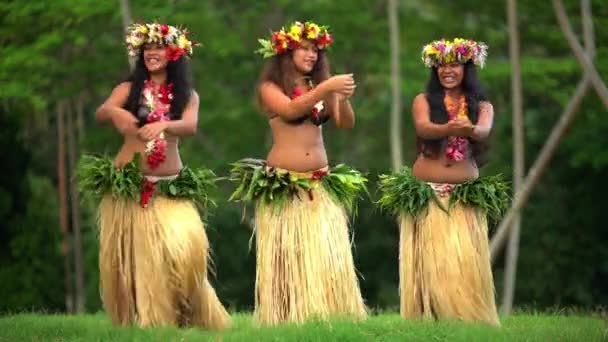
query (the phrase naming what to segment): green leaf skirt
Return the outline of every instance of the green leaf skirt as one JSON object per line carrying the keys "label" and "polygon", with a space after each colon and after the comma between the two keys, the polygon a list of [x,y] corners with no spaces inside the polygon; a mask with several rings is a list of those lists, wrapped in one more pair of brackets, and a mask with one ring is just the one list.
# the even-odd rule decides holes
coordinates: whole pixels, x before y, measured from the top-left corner
{"label": "green leaf skirt", "polygon": [[[121,168],[117,168],[111,159],[90,155],[83,155],[79,161],[77,168],[77,176],[80,190],[85,197],[99,199],[105,195],[110,194],[116,198],[129,198],[139,202],[142,198],[142,186],[146,183],[146,179],[139,169],[139,155]],[[185,166],[175,179],[162,179],[155,183],[154,194],[164,195],[169,198],[186,199],[193,201],[200,209],[205,209],[210,205],[216,205],[210,197],[210,190],[215,187],[217,179],[213,171],[206,169],[193,169]]]}
{"label": "green leaf skirt", "polygon": [[230,196],[229,201],[255,202],[260,201],[266,204],[270,204],[278,211],[286,201],[294,196],[299,196],[302,190],[308,193],[313,198],[313,190],[318,186],[323,186],[334,200],[343,205],[348,212],[356,214],[356,201],[362,192],[367,193],[367,179],[363,174],[346,165],[341,164],[331,168],[308,172],[297,172],[268,166],[264,160],[246,158],[233,163],[230,176],[230,180],[236,184],[236,189]]}
{"label": "green leaf skirt", "polygon": [[456,203],[477,208],[485,211],[491,220],[498,220],[510,204],[510,189],[508,183],[499,175],[482,177],[463,183],[454,185],[449,196],[448,207],[444,207],[437,194],[430,184],[419,180],[413,176],[412,171],[409,167],[404,167],[401,172],[387,175],[380,175],[379,188],[381,195],[377,202],[381,209],[388,211],[396,215],[406,214],[415,217],[421,214],[427,207],[429,200],[433,200],[443,209],[449,212],[450,208]]}

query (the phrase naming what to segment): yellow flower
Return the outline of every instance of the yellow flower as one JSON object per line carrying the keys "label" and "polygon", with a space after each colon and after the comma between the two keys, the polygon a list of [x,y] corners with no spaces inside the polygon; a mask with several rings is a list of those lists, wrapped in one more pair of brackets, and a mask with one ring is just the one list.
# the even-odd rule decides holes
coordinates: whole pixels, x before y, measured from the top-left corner
{"label": "yellow flower", "polygon": [[439,53],[439,52],[434,46],[430,45],[428,45],[426,49],[426,54],[429,55],[435,55]]}
{"label": "yellow flower", "polygon": [[185,35],[180,35],[177,43],[178,47],[182,49],[189,49],[191,45],[191,42],[187,39]]}
{"label": "yellow flower", "polygon": [[307,23],[306,29],[307,33],[306,38],[309,39],[313,39],[317,38],[317,36],[320,30],[320,28],[317,24],[311,23]]}
{"label": "yellow flower", "polygon": [[301,38],[301,35],[299,34],[293,34],[293,31],[290,31],[287,35],[293,40],[297,42],[300,42]]}
{"label": "yellow flower", "polygon": [[143,34],[147,34],[148,32],[148,27],[145,25],[139,25],[138,27],[138,31],[142,33]]}
{"label": "yellow flower", "polygon": [[302,32],[302,26],[298,25],[299,24],[295,24],[291,26],[289,34],[295,39],[295,37],[298,37],[297,41],[299,41],[299,37],[301,36]]}

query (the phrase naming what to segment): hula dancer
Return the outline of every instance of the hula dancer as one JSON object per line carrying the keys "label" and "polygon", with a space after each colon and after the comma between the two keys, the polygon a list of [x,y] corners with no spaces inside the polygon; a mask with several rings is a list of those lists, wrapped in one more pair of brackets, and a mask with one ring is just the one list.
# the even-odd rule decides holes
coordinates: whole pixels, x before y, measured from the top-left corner
{"label": "hula dancer", "polygon": [[204,210],[209,200],[206,194],[216,179],[210,170],[196,170],[182,165],[178,147],[179,137],[194,135],[197,129],[199,98],[188,80],[187,59],[192,53],[193,42],[188,39],[186,31],[171,26],[154,23],[132,25],[126,39],[130,54],[137,57],[137,63],[128,81],[118,85],[96,114],[98,121],[111,121],[124,138],[124,143],[114,161],[89,155],[82,158],[79,165],[80,185],[83,191],[100,198],[98,217],[100,245],[100,283],[103,306],[115,325],[135,324],[143,327],[164,325],[179,326],[202,326],[213,329],[221,329],[229,325],[229,315],[218,299],[208,280],[209,246],[203,223],[198,213],[197,206]]}
{"label": "hula dancer", "polygon": [[480,321],[495,325],[500,325],[496,310],[494,287],[489,255],[487,218],[497,219],[508,204],[508,187],[499,176],[479,178],[478,168],[483,163],[482,154],[493,123],[493,108],[481,89],[476,72],[476,66],[483,67],[487,54],[487,45],[469,40],[456,39],[435,41],[425,46],[422,52],[422,61],[432,69],[426,92],[417,96],[413,104],[413,117],[418,140],[418,156],[412,169],[406,168],[399,174],[381,176],[380,188],[382,192],[380,206],[398,215],[400,227],[400,278],[401,316],[407,318],[459,319],[469,321]]}
{"label": "hula dancer", "polygon": [[348,100],[355,90],[355,83],[351,74],[330,77],[329,66],[325,50],[332,42],[332,37],[326,28],[311,22],[296,22],[272,34],[271,40],[260,40],[262,47],[258,52],[270,58],[261,74],[258,89],[259,104],[269,121],[273,136],[273,146],[265,161],[243,159],[233,165],[232,179],[240,184],[230,199],[255,202],[256,265],[255,318],[262,324],[271,325],[286,321],[300,323],[309,318],[327,319],[332,316],[366,317],[366,309],[361,295],[353,261],[348,225],[348,213],[353,210],[358,191],[365,191],[366,179],[358,172],[344,165],[329,168],[322,136],[322,125],[332,119],[339,128],[351,129],[354,125],[354,113]]}

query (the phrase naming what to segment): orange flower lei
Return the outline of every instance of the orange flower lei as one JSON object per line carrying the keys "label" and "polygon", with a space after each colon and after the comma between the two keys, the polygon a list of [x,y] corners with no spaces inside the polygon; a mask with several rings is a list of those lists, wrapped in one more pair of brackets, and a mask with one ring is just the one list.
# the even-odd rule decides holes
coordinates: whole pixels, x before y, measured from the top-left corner
{"label": "orange flower lei", "polygon": [[[465,159],[469,145],[469,140],[465,137],[449,137],[445,152],[447,158],[456,161],[461,161]],[[468,106],[465,98],[462,94],[456,102],[451,96],[446,95],[444,98],[444,102],[448,116],[449,121],[459,118],[463,118],[468,119]]]}

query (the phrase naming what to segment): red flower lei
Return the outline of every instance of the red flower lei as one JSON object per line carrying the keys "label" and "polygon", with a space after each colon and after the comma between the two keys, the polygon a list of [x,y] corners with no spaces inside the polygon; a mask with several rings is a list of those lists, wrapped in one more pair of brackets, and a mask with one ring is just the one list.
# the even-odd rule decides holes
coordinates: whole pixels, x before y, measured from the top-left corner
{"label": "red flower lei", "polygon": [[[319,101],[312,109],[311,115],[313,119],[313,121],[318,121],[319,119],[319,113],[323,110],[324,106],[323,105],[323,101]],[[304,94],[304,93],[300,88],[296,86],[293,91],[291,99],[293,100],[294,99]],[[314,88],[310,82],[307,88],[308,92],[309,91]]]}
{"label": "red flower lei", "polygon": [[[449,137],[448,140],[445,152],[447,158],[456,161],[461,161],[465,159],[469,146],[469,140],[465,137]],[[468,118],[468,107],[464,96],[460,96],[458,102],[454,101],[451,97],[446,95],[444,101],[448,115],[448,120],[453,120],[457,118]]]}
{"label": "red flower lei", "polygon": [[[143,94],[149,113],[145,123],[150,123],[162,121],[169,121],[170,117],[168,116],[173,97],[172,92],[173,88],[173,84],[161,85],[157,90],[154,84],[151,80],[147,80],[144,84]],[[166,158],[166,153],[167,144],[163,131],[159,136],[146,144],[146,162],[151,170],[156,169]],[[141,185],[140,202],[141,206],[146,208],[155,190],[156,182],[151,182],[144,178]]]}

